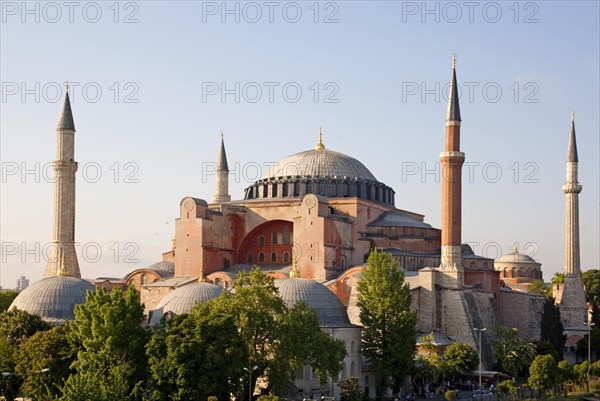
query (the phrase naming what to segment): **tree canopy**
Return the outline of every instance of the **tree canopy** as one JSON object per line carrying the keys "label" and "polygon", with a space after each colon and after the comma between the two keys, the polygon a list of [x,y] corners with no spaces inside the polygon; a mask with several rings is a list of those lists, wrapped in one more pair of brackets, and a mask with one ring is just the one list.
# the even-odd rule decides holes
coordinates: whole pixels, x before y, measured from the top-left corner
{"label": "tree canopy", "polygon": [[511,328],[498,324],[492,327],[493,339],[491,343],[494,356],[499,363],[502,369],[516,377],[521,371],[529,366],[533,360],[536,354],[536,349],[534,345],[520,338],[517,329]]}
{"label": "tree canopy", "polygon": [[358,294],[358,306],[360,310],[360,319],[363,327],[362,349],[372,368],[378,375],[378,389],[392,387],[394,392],[398,392],[404,377],[414,369],[414,361],[417,318],[410,308],[411,304],[410,286],[404,282],[404,274],[393,261],[390,254],[379,252],[374,248],[367,261],[367,265],[363,270],[357,284]]}

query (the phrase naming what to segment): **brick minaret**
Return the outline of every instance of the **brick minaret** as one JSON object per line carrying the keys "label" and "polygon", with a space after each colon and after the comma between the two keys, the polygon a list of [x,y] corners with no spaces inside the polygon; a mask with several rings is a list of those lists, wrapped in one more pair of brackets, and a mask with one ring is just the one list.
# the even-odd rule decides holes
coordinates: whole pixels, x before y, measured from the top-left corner
{"label": "brick minaret", "polygon": [[578,158],[575,131],[574,114],[572,114],[570,137],[568,147],[566,167],[567,167],[566,182],[562,188],[566,198],[565,252],[565,280],[560,303],[561,318],[565,327],[581,326],[587,320],[587,310],[583,286],[581,280],[579,244],[579,216],[578,197],[583,188],[578,181]]}
{"label": "brick minaret", "polygon": [[50,277],[58,275],[65,275],[81,278],[75,247],[75,175],[78,164],[74,160],[74,139],[75,129],[67,85],[65,98],[56,129],[57,147],[57,158],[53,164],[55,175],[53,241],[44,277]]}
{"label": "brick minaret", "polygon": [[454,58],[451,84],[450,89],[446,122],[446,142],[445,151],[440,154],[440,160],[442,168],[442,214],[441,269],[450,272],[455,272],[457,287],[461,287],[463,279],[461,260],[461,174],[465,156],[460,150],[460,134],[461,120],[455,66],[457,58]]}
{"label": "brick minaret", "polygon": [[216,203],[228,202],[231,201],[231,197],[228,193],[228,182],[229,172],[225,149],[223,135],[221,132],[221,143],[217,160],[216,171],[215,184],[216,186],[214,195],[212,201]]}

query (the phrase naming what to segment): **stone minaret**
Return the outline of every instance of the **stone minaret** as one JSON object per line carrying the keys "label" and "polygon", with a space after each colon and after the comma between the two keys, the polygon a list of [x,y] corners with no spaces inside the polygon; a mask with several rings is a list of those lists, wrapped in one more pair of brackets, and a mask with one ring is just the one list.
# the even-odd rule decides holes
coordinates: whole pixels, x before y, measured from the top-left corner
{"label": "stone minaret", "polygon": [[225,149],[224,141],[223,137],[223,133],[221,133],[221,143],[217,160],[215,183],[216,184],[215,193],[212,199],[214,203],[218,203],[227,202],[231,201],[231,197],[228,193],[228,184],[229,172]]}
{"label": "stone minaret", "polygon": [[57,158],[53,164],[55,175],[54,217],[52,246],[44,277],[50,277],[60,275],[64,275],[81,278],[75,247],[75,175],[78,165],[74,160],[74,139],[75,129],[67,85],[65,98],[56,129],[57,147]]}
{"label": "stone minaret", "polygon": [[463,286],[463,272],[461,258],[461,177],[462,167],[466,155],[460,151],[460,134],[461,120],[455,67],[457,59],[454,57],[451,83],[448,104],[446,123],[446,142],[445,151],[440,154],[440,160],[442,168],[442,211],[441,270],[457,281],[450,283],[459,288]]}
{"label": "stone minaret", "polygon": [[560,305],[561,318],[565,328],[579,326],[587,322],[587,307],[581,278],[579,244],[579,216],[578,197],[583,188],[578,181],[578,158],[576,142],[574,116],[573,112],[572,117],[566,164],[567,169],[566,182],[562,188],[566,198],[565,254],[565,278]]}

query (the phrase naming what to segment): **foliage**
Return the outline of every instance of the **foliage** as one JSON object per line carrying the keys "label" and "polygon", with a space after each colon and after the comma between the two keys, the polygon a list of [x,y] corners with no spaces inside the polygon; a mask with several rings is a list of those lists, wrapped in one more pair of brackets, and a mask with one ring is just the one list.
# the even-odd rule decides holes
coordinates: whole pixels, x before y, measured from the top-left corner
{"label": "foliage", "polygon": [[280,398],[275,395],[271,394],[267,395],[262,395],[258,397],[257,401],[278,401],[279,399]]}
{"label": "foliage", "polygon": [[373,370],[378,374],[378,382],[377,386],[380,390],[391,386],[394,392],[398,391],[405,376],[412,371],[414,364],[416,329],[416,315],[410,310],[411,302],[410,286],[404,282],[404,274],[393,262],[390,254],[378,252],[375,248],[369,256],[367,263],[357,284],[361,323],[364,327],[363,332],[362,347],[363,353],[369,361]]}
{"label": "foliage", "polygon": [[218,397],[214,396],[209,396],[208,398],[207,396],[207,401],[218,401]]}
{"label": "foliage", "polygon": [[547,294],[548,288],[542,279],[534,279],[529,284],[527,289],[528,293],[531,293],[545,296]]}
{"label": "foliage", "polygon": [[16,297],[19,293],[18,291],[11,290],[8,290],[4,291],[0,291],[0,312],[6,312]]}
{"label": "foliage", "polygon": [[457,398],[457,394],[455,390],[447,390],[444,394],[445,399],[449,401],[451,401]]}
{"label": "foliage", "polygon": [[499,384],[497,388],[498,392],[501,396],[501,398],[506,398],[513,399],[516,395],[518,390],[512,380],[508,379],[503,381]]}
{"label": "foliage", "polygon": [[531,364],[536,354],[536,350],[534,345],[520,338],[516,329],[497,324],[492,329],[492,333],[494,338],[491,344],[494,356],[499,361],[501,368],[516,377],[520,372]]}
{"label": "foliage", "polygon": [[75,370],[64,385],[62,401],[88,400],[90,390],[95,392],[93,401],[109,399],[118,400],[136,399],[140,384],[145,377],[146,363],[144,348],[147,342],[147,332],[140,326],[144,319],[143,308],[138,301],[138,294],[134,287],[130,287],[124,295],[120,289],[116,288],[109,294],[101,288],[94,292],[88,292],[85,304],[75,306],[75,320],[71,326],[68,335],[70,342],[77,351],[77,359],[72,366]]}
{"label": "foliage", "polygon": [[[7,372],[14,373],[18,358],[17,352],[21,343],[39,331],[47,330],[51,327],[38,316],[24,311],[14,308],[10,310],[0,313],[0,372]],[[23,380],[22,376],[13,374],[8,376],[0,375],[0,388],[3,394],[9,401],[16,397]]]}
{"label": "foliage", "polygon": [[566,336],[564,333],[564,328],[561,320],[559,307],[555,304],[555,300],[551,297],[547,297],[544,304],[541,325],[541,341],[546,341],[550,343],[554,349],[557,356],[556,360],[561,360],[563,355],[563,350],[566,340]]}
{"label": "foliage", "polygon": [[343,359],[346,354],[344,341],[334,339],[327,333],[320,329],[316,315],[305,303],[299,303],[288,309],[283,300],[279,296],[271,275],[263,274],[258,267],[249,272],[240,272],[234,284],[234,292],[229,297],[225,294],[209,303],[216,313],[233,317],[235,324],[248,351],[248,362],[245,366],[258,366],[253,376],[252,389],[258,377],[267,375],[269,390],[278,391],[290,379],[296,369],[306,364],[310,365],[316,370],[322,383],[326,382],[328,377],[337,377],[341,369]]}
{"label": "foliage", "polygon": [[[591,361],[598,360],[600,351],[600,327],[592,326],[591,335],[590,337],[587,332],[583,337],[583,338],[578,341],[576,347],[576,353],[579,357],[587,359],[588,355],[588,348],[591,352]],[[588,345],[588,339],[591,339],[591,341]]]}
{"label": "foliage", "polygon": [[236,394],[241,390],[241,381],[244,376],[244,368],[248,359],[247,349],[235,325],[233,316],[224,314],[220,311],[214,311],[205,304],[198,304],[189,315],[179,315],[169,320],[167,328],[156,332],[147,346],[147,351],[152,379],[150,385],[153,400],[205,400],[213,396],[219,399],[229,400],[231,393]]}
{"label": "foliage", "polygon": [[457,342],[454,342],[447,347],[444,354],[448,371],[452,375],[456,377],[461,374],[472,371],[477,367],[479,359],[478,355],[474,348],[470,345]]}
{"label": "foliage", "polygon": [[[21,343],[18,353],[19,361],[16,366],[15,371],[23,376],[24,382],[21,388],[22,394],[37,400],[57,399],[62,394],[61,389],[62,384],[68,377],[70,373],[70,366],[75,356],[67,338],[67,326],[56,326],[48,330],[37,333]],[[49,372],[30,374],[30,372],[40,372],[44,369],[49,369]]]}
{"label": "foliage", "polygon": [[549,296],[553,296],[553,290],[556,286],[558,284],[564,284],[565,275],[561,272],[556,272],[551,280],[550,284],[548,287],[547,292]]}
{"label": "foliage", "polygon": [[341,401],[361,401],[363,398],[363,393],[358,383],[358,379],[355,377],[347,377],[342,380],[340,384],[341,390]]}
{"label": "foliage", "polygon": [[586,297],[587,301],[592,304],[592,322],[597,326],[595,327],[600,327],[600,269],[591,269],[582,273],[582,281],[585,287]]}
{"label": "foliage", "polygon": [[555,359],[550,355],[539,355],[534,360],[529,369],[529,373],[528,384],[535,390],[545,391],[558,383],[559,375],[558,367]]}

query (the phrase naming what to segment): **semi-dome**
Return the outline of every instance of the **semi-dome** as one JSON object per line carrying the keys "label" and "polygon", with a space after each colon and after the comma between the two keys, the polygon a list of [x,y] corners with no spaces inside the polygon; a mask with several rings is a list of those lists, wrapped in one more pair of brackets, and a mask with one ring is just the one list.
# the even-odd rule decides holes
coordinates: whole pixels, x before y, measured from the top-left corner
{"label": "semi-dome", "polygon": [[178,288],[165,296],[153,311],[149,321],[150,325],[158,323],[164,314],[180,314],[189,313],[194,306],[199,303],[204,303],[212,299],[219,297],[224,290],[223,288],[217,285],[205,282],[196,282]]}
{"label": "semi-dome", "polygon": [[85,303],[86,297],[88,291],[95,291],[95,287],[90,283],[84,280],[68,276],[55,276],[43,279],[33,284],[22,291],[15,299],[10,307],[20,309],[39,316],[44,320],[51,322],[58,323],[66,321],[71,321],[75,320],[74,311],[76,305]]}
{"label": "semi-dome", "polygon": [[271,167],[263,178],[255,182],[245,190],[245,199],[278,198],[300,198],[307,194],[315,194],[328,198],[353,197],[370,200],[394,206],[394,193],[393,189],[378,181],[365,165],[358,160],[342,153],[327,149],[323,144],[320,136],[319,141],[313,150],[308,150],[285,157]]}
{"label": "semi-dome", "polygon": [[173,275],[175,270],[174,268],[174,264],[173,262],[165,261],[160,261],[158,262],[153,264],[148,267],[147,268],[147,269],[157,271],[163,271],[169,273],[173,273]]}
{"label": "semi-dome", "polygon": [[534,263],[538,264],[539,263],[529,256],[518,252],[516,251],[511,252],[511,253],[503,255],[496,259],[495,258],[495,262],[513,263],[518,262],[527,262]]}
{"label": "semi-dome", "polygon": [[305,302],[310,309],[314,310],[317,316],[320,327],[348,327],[352,326],[350,322],[344,306],[337,296],[325,286],[313,280],[297,278],[274,279],[274,284],[278,288],[280,296],[289,308],[300,302]]}

